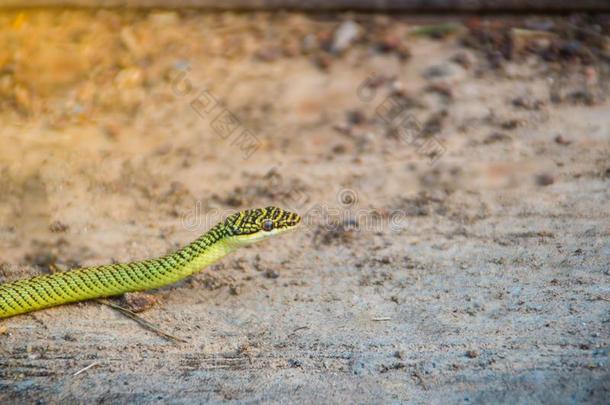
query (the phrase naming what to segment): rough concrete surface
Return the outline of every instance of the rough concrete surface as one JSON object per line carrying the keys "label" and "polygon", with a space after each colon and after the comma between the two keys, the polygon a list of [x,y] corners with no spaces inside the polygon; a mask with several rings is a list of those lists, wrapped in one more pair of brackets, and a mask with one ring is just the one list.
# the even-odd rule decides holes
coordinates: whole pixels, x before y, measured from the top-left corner
{"label": "rough concrete surface", "polygon": [[607,71],[609,19],[603,16],[487,18],[444,22],[382,15],[217,14],[158,12],[38,11],[0,13],[0,220],[1,282],[65,268],[156,257],[191,241],[231,211],[272,204],[299,211],[305,221],[297,232],[239,251],[193,278],[151,293],[159,302],[138,315],[184,342],[165,339],[109,307],[93,302],[64,306],[0,321],[0,403],[197,403],[226,401],[288,403],[608,403],[610,394],[610,106]]}

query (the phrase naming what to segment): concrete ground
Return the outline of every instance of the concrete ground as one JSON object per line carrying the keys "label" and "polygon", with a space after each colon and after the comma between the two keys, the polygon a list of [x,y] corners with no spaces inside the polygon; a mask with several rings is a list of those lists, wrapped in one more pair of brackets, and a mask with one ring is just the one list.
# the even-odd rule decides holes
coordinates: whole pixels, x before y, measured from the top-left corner
{"label": "concrete ground", "polygon": [[66,268],[155,257],[188,243],[229,213],[249,207],[276,205],[299,212],[305,221],[297,232],[239,251],[191,279],[150,293],[159,302],[139,316],[183,341],[167,340],[109,307],[90,302],[51,309],[0,321],[0,403],[201,403],[205,402],[436,403],[607,403],[610,396],[610,102],[607,89],[608,19],[526,17],[448,22],[376,15],[223,14],[43,10],[0,14],[0,174],[0,282]]}

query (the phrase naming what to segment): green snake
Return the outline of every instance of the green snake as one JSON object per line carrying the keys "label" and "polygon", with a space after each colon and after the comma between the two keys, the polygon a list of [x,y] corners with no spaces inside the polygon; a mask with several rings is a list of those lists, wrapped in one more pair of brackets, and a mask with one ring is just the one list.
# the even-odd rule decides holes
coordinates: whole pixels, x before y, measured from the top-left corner
{"label": "green snake", "polygon": [[239,248],[291,230],[299,224],[301,219],[297,214],[274,207],[268,207],[238,212],[229,216],[200,237],[185,247],[162,257],[148,260],[83,268],[20,280],[0,285],[0,318],[5,318],[63,304],[119,295],[130,292],[142,291],[162,287],[185,278],[199,271]]}

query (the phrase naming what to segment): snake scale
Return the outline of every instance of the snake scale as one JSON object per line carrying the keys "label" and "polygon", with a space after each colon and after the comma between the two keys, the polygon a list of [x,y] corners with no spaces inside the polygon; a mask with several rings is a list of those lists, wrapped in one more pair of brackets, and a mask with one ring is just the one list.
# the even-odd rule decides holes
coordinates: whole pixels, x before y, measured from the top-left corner
{"label": "snake scale", "polygon": [[275,207],[267,207],[238,212],[229,216],[200,237],[185,247],[167,255],[159,258],[122,264],[114,264],[83,268],[0,284],[0,318],[5,318],[63,304],[119,295],[126,293],[154,289],[170,284],[187,277],[220,259],[238,248],[288,231],[296,227],[302,219],[298,215]]}

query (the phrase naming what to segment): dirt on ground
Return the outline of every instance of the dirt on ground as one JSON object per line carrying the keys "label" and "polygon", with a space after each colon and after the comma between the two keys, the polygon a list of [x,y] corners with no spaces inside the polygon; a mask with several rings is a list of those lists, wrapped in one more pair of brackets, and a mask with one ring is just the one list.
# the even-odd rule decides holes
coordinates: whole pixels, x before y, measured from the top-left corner
{"label": "dirt on ground", "polygon": [[0,403],[199,403],[207,401],[357,403],[607,403],[610,396],[610,117],[608,16],[422,17],[350,14],[332,15],[105,10],[93,11],[3,11],[0,31],[0,282],[77,267],[158,257],[193,240],[229,213],[252,207],[275,205],[298,212],[305,218],[298,231],[237,252],[187,280],[140,297],[127,297],[113,302],[140,310],[139,316],[176,340],[154,332],[108,306],[93,301],[54,308],[0,321]]}

